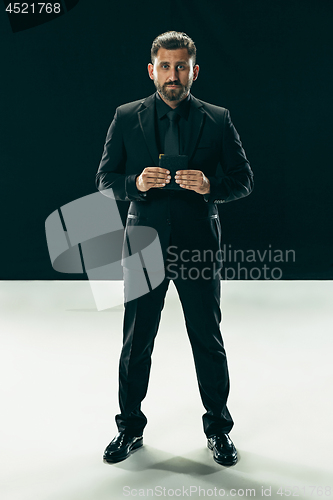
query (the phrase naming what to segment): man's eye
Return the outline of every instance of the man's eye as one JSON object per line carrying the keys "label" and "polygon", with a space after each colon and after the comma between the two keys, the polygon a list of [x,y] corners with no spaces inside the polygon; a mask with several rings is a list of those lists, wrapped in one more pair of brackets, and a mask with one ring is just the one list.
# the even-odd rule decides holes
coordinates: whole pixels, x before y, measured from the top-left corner
{"label": "man's eye", "polygon": [[168,68],[168,64],[167,66],[166,64],[162,66],[163,69],[167,69]]}

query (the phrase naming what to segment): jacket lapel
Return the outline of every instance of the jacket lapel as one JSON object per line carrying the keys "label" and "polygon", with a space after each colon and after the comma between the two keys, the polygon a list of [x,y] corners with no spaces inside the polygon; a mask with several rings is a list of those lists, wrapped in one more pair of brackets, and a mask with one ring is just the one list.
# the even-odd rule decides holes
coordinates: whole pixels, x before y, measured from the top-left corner
{"label": "jacket lapel", "polygon": [[145,141],[154,164],[158,167],[159,159],[159,155],[157,146],[156,142],[155,129],[155,94],[145,99],[142,103],[143,109],[138,112],[138,117],[140,125]]}
{"label": "jacket lapel", "polygon": [[188,155],[189,160],[191,159],[194,153],[198,143],[202,130],[204,124],[206,112],[203,109],[202,103],[191,94],[191,103],[189,117],[189,127],[187,127],[187,134],[184,154]]}

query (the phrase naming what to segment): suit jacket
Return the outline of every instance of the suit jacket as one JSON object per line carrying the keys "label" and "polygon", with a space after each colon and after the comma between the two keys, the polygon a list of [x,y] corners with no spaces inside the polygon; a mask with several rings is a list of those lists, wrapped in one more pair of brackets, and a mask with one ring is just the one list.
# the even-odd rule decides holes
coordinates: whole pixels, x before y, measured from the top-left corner
{"label": "suit jacket", "polygon": [[[221,228],[216,204],[232,201],[250,194],[253,188],[253,174],[243,148],[238,134],[232,123],[227,109],[203,102],[191,95],[187,146],[184,152],[189,158],[188,168],[202,170],[210,182],[211,189],[209,195],[202,195],[185,189],[181,191],[171,191],[160,188],[152,188],[146,193],[139,192],[136,187],[136,178],[146,166],[158,166],[159,155],[155,134],[155,95],[118,107],[107,134],[104,150],[96,177],[96,187],[106,195],[110,187],[116,200],[130,201],[126,227],[137,226],[149,226],[155,228],[158,233],[164,257],[170,244],[177,247],[178,251],[210,250],[216,252],[220,247]],[[222,175],[217,175],[217,168],[220,163],[223,171]]]}

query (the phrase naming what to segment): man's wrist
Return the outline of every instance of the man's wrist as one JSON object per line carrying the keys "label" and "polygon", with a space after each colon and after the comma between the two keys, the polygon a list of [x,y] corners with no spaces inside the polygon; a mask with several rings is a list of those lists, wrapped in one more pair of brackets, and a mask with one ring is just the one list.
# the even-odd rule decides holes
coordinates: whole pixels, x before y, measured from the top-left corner
{"label": "man's wrist", "polygon": [[146,193],[144,192],[139,191],[136,184],[137,175],[135,174],[131,174],[126,176],[125,185],[126,197],[126,201],[132,201],[136,200],[145,199],[146,197]]}
{"label": "man's wrist", "polygon": [[135,182],[137,190],[141,193],[139,194],[145,194],[146,192],[147,191],[142,191],[144,190],[140,189],[140,173],[136,178]]}
{"label": "man's wrist", "polygon": [[204,181],[203,179],[204,186],[204,190],[202,192],[203,195],[206,195],[210,194],[210,183],[209,179],[205,176],[204,177]]}

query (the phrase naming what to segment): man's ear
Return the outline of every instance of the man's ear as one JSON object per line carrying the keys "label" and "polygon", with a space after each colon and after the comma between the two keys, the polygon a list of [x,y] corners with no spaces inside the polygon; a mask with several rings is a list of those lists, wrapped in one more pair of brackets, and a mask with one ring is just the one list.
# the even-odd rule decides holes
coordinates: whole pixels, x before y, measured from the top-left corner
{"label": "man's ear", "polygon": [[196,64],[193,68],[193,81],[194,81],[198,78],[199,70],[199,65]]}
{"label": "man's ear", "polygon": [[154,67],[152,63],[149,63],[148,66],[148,71],[149,77],[153,80],[154,80],[154,76],[153,73]]}

